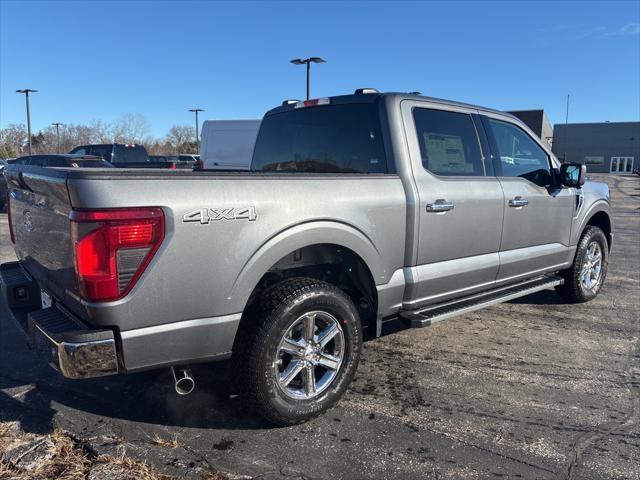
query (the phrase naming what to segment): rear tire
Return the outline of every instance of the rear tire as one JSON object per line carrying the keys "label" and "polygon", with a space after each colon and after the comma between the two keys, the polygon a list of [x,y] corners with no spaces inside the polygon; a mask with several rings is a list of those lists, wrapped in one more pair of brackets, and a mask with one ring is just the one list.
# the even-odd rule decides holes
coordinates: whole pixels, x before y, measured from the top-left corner
{"label": "rear tire", "polygon": [[563,285],[556,287],[556,292],[562,297],[572,303],[581,303],[589,301],[595,298],[603,285],[606,276],[608,263],[608,244],[606,236],[600,228],[593,226],[587,226],[578,244],[573,264],[571,268],[560,273],[565,281]]}
{"label": "rear tire", "polygon": [[248,309],[243,319],[233,352],[233,359],[240,393],[253,410],[275,425],[284,426],[301,423],[317,416],[333,406],[341,397],[353,378],[358,364],[362,342],[362,332],[358,313],[350,298],[337,287],[319,280],[308,278],[295,278],[283,281],[267,289]]}

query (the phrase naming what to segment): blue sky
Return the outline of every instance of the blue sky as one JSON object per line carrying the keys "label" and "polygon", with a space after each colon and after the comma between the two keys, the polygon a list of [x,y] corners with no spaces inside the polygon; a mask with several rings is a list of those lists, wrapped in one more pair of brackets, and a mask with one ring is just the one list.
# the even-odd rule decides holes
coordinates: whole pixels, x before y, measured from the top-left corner
{"label": "blue sky", "polygon": [[255,118],[287,98],[303,98],[305,85],[305,68],[289,64],[290,59],[303,56],[322,56],[329,62],[312,68],[312,97],[342,94],[367,85],[383,91],[420,91],[427,95],[458,100],[506,110],[544,107],[553,123],[564,122],[566,94],[571,93],[570,122],[640,120],[640,1],[531,2],[278,2],[134,1],[47,1],[43,2],[0,0],[0,126],[24,121],[24,98],[14,90],[27,87],[40,90],[32,98],[32,124],[35,131],[53,122],[86,123],[94,119],[111,121],[128,112],[141,113],[150,121],[152,135],[163,136],[173,124],[192,124],[191,107],[205,108],[204,118]]}

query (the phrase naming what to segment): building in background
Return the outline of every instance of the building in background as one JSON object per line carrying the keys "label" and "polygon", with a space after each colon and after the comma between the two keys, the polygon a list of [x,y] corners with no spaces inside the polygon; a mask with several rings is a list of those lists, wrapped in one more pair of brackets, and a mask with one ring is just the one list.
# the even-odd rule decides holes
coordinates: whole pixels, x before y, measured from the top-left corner
{"label": "building in background", "polygon": [[553,139],[553,129],[551,124],[548,119],[544,110],[540,109],[538,110],[519,110],[506,112],[515,116],[523,122],[542,140],[548,145],[551,146]]}
{"label": "building in background", "polygon": [[588,172],[599,173],[632,173],[633,169],[640,166],[640,122],[606,122],[596,123],[555,124],[554,130],[552,150],[558,159],[564,162],[577,162],[586,164]]}

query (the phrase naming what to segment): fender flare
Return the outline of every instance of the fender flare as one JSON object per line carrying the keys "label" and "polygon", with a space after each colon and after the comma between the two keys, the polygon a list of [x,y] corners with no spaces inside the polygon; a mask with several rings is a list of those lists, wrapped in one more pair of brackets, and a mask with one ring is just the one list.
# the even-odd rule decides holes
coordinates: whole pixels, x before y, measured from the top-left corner
{"label": "fender flare", "polygon": [[385,270],[381,254],[371,240],[359,230],[350,225],[333,221],[313,221],[289,227],[266,240],[249,258],[240,271],[234,282],[230,292],[229,299],[238,307],[238,311],[243,311],[251,294],[260,280],[276,262],[298,249],[319,244],[331,244],[350,249],[361,258],[370,271],[375,284],[387,283],[389,274]]}
{"label": "fender flare", "polygon": [[572,236],[571,245],[576,245],[580,239],[582,233],[591,219],[598,213],[602,212],[606,214],[611,225],[611,233],[613,236],[613,227],[612,216],[609,203],[604,200],[599,200],[591,205],[587,211],[583,214],[578,226]]}

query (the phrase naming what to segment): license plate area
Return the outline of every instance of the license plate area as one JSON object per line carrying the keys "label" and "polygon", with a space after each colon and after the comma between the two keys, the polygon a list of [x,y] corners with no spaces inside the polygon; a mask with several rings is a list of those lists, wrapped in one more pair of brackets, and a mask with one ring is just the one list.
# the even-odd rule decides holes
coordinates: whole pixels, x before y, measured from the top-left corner
{"label": "license plate area", "polygon": [[44,309],[48,308],[52,306],[53,306],[53,297],[47,292],[43,289],[41,289],[41,308]]}

